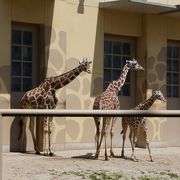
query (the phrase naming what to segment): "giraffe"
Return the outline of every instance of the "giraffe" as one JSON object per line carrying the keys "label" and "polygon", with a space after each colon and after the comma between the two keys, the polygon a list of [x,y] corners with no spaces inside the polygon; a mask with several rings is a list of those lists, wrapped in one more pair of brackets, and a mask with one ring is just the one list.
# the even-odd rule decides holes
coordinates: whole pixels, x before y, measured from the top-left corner
{"label": "giraffe", "polygon": [[[149,148],[149,143],[147,138],[147,134],[146,119],[143,117],[123,117],[122,120],[122,125],[123,131],[122,129],[121,134],[123,134],[123,143],[122,148],[121,157],[125,157],[124,154],[124,145],[126,137],[126,132],[129,125],[130,129],[130,132],[129,137],[132,149],[132,160],[137,161],[137,160],[134,154],[134,148],[136,143],[135,138],[137,138],[138,137],[139,129],[141,126],[143,130],[143,134],[145,139],[146,145],[148,149],[150,160],[152,163],[153,159],[151,153],[150,146]],[[163,95],[161,91],[155,91],[150,98],[149,98],[135,107],[134,109],[137,110],[148,110],[153,104],[156,100],[164,101],[165,102],[166,100]]]}
{"label": "giraffe", "polygon": [[[84,60],[79,61],[79,66],[61,75],[53,77],[48,77],[37,87],[25,93],[20,102],[20,108],[25,109],[55,109],[57,104],[58,100],[56,96],[56,90],[62,88],[76,78],[80,73],[84,71],[84,72],[91,73],[90,68],[91,61],[87,61],[87,59],[82,59]],[[52,151],[51,150],[51,137],[50,137],[52,130],[52,117],[44,117],[44,155],[53,155]],[[31,117],[30,118],[29,128],[32,136],[35,152],[40,155],[40,151],[39,151],[34,133],[34,119],[35,118]],[[19,138],[19,139],[23,139],[25,134],[24,134],[28,117],[21,117],[22,121],[21,126],[21,132]]]}
{"label": "giraffe", "polygon": [[[142,66],[138,64],[137,59],[136,61],[133,57],[133,60],[127,60],[126,63],[123,68],[122,72],[120,76],[117,80],[111,82],[108,86],[106,90],[95,98],[93,106],[93,109],[108,110],[119,109],[120,107],[118,93],[121,89],[124,84],[129,70],[143,70],[143,68]],[[107,155],[106,140],[107,132],[111,124],[110,134],[111,138],[110,155],[111,157],[114,156],[113,150],[112,149],[113,129],[114,123],[116,122],[116,118],[108,117],[103,117],[103,124],[101,134],[101,138],[99,143],[100,133],[100,124],[101,120],[100,117],[94,117],[94,120],[96,128],[96,139],[95,137],[96,143],[96,150],[95,159],[98,159],[100,151],[100,149],[103,137],[105,137],[105,160],[107,160],[109,159]]]}

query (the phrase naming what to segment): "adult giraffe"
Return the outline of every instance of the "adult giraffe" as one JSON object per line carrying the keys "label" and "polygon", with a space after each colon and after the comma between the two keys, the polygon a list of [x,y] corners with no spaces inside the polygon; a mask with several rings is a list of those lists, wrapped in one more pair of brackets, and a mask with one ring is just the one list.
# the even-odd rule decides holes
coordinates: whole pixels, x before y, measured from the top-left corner
{"label": "adult giraffe", "polygon": [[[112,81],[108,86],[106,90],[95,98],[93,106],[93,109],[108,110],[112,110],[121,108],[120,107],[118,92],[120,91],[124,84],[129,70],[143,70],[143,68],[142,66],[138,64],[137,59],[136,61],[133,57],[133,60],[127,60],[125,65],[120,76],[117,80]],[[103,126],[101,132],[101,138],[99,143],[100,131],[100,121],[101,121],[100,117],[94,117],[94,120],[96,128],[96,150],[95,159],[97,159],[99,157],[100,149],[103,137],[105,137],[105,160],[108,160],[107,152],[106,141],[107,132],[109,129],[109,128],[111,124],[110,134],[111,138],[110,155],[111,157],[114,156],[113,149],[112,149],[113,129],[114,123],[116,122],[116,118],[108,117],[103,117]]]}
{"label": "adult giraffe", "polygon": [[[25,109],[52,109],[56,108],[56,107],[58,100],[56,96],[56,90],[62,88],[76,78],[80,73],[84,71],[85,72],[90,73],[90,67],[91,61],[87,61],[87,59],[83,59],[83,60],[79,62],[79,66],[61,75],[53,77],[49,77],[44,80],[39,86],[25,93],[20,102],[20,108]],[[44,154],[47,155],[53,155],[52,151],[51,150],[51,142],[52,122],[52,117],[44,117],[44,141],[45,139]],[[34,147],[35,150],[37,154],[40,154],[40,152],[37,145],[36,139],[34,133],[34,118],[30,116],[30,121],[29,128],[32,136]],[[21,117],[22,121],[21,126],[21,132],[19,138],[19,139],[23,139],[25,134],[22,132],[25,132],[27,120],[28,117]]]}

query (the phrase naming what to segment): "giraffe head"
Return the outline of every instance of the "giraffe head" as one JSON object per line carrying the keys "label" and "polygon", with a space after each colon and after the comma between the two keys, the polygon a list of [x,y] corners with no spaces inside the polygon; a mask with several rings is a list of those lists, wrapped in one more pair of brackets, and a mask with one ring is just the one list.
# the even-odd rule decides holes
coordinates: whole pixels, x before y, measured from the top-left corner
{"label": "giraffe head", "polygon": [[144,68],[138,63],[136,59],[133,58],[133,60],[126,60],[126,64],[128,68],[129,66],[129,69],[134,70],[144,70]]}
{"label": "giraffe head", "polygon": [[166,100],[163,95],[161,91],[159,89],[157,92],[156,90],[153,94],[156,98],[162,101],[166,102]]}
{"label": "giraffe head", "polygon": [[86,59],[84,58],[80,61],[79,62],[80,65],[79,66],[81,67],[82,71],[89,73],[91,73],[90,66],[90,65],[92,62],[93,61],[88,61],[86,57]]}

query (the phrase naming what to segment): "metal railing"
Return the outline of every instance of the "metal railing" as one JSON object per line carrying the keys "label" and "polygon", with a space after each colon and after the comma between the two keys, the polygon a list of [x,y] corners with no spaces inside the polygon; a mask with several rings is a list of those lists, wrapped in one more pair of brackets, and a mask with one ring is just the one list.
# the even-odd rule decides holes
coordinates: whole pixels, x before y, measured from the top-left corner
{"label": "metal railing", "polygon": [[[63,117],[89,117],[98,116],[103,117],[107,116],[118,117],[128,117],[132,116],[145,117],[180,117],[180,110],[67,110],[57,109],[53,110],[45,109],[0,109],[0,131],[2,134],[2,121],[3,117],[8,116],[44,116]],[[0,150],[0,159],[2,159],[2,149],[1,147]],[[2,139],[0,134],[0,146],[2,147]],[[0,178],[2,175],[2,167],[0,167]],[[3,164],[1,163],[0,163],[1,165]]]}
{"label": "metal railing", "polygon": [[44,116],[63,117],[89,117],[98,116],[103,117],[107,116],[118,117],[128,117],[132,116],[145,117],[180,117],[180,110],[79,110],[57,109],[12,109],[0,109],[0,114],[2,117],[9,116]]}

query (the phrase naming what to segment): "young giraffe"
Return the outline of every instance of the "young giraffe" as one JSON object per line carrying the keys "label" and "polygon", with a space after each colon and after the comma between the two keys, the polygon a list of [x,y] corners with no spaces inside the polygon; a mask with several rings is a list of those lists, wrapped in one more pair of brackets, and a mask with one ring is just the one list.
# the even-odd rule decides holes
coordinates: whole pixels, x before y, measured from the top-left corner
{"label": "young giraffe", "polygon": [[[58,100],[55,93],[57,89],[59,89],[63,87],[69,83],[73,80],[83,71],[89,73],[90,73],[90,67],[91,61],[87,61],[87,59],[83,59],[83,60],[79,62],[79,66],[70,71],[58,76],[46,78],[39,86],[25,93],[25,94],[22,98],[20,104],[20,108],[27,109],[52,109],[56,108],[56,105]],[[51,137],[50,137],[52,130],[52,117],[44,117],[44,141],[45,139],[44,154],[47,155],[53,155],[52,151],[51,150]],[[41,154],[37,146],[37,144],[34,133],[34,118],[30,116],[30,122],[29,127],[32,137],[34,145],[34,148],[37,154]],[[23,139],[25,134],[22,132],[25,132],[27,120],[28,117],[21,117],[22,121],[21,126],[21,132],[19,138],[19,139],[22,138]]]}
{"label": "young giraffe", "polygon": [[[124,157],[124,147],[126,136],[126,132],[129,125],[130,129],[130,132],[129,137],[132,149],[132,158],[135,162],[137,160],[134,154],[134,150],[136,142],[135,140],[138,136],[140,126],[141,126],[143,130],[143,134],[146,142],[147,147],[149,152],[150,160],[153,161],[150,149],[149,144],[147,137],[147,132],[146,121],[144,117],[123,117],[122,120],[122,125],[123,131],[122,129],[121,134],[123,134],[123,143],[122,148],[121,157]],[[161,92],[162,91],[155,91],[150,98],[149,98],[134,108],[136,110],[148,110],[153,104],[156,100],[160,100],[165,102],[166,100]]]}
{"label": "young giraffe", "polygon": [[[109,110],[118,109],[120,108],[118,93],[121,89],[125,82],[127,74],[129,70],[143,70],[142,65],[141,67],[135,59],[131,60],[133,61],[129,61],[127,60],[122,72],[122,73],[118,79],[110,83],[105,91],[101,94],[96,97],[93,105],[93,109]],[[99,157],[100,149],[103,137],[105,138],[105,160],[108,160],[106,144],[106,140],[107,132],[109,129],[110,123],[111,125],[110,133],[111,137],[110,156],[114,156],[114,154],[112,148],[113,130],[113,126],[116,120],[116,118],[108,117],[103,117],[103,125],[101,133],[101,138],[99,143],[100,131],[100,117],[94,117],[94,121],[96,126],[96,150],[95,159],[97,159]]]}

